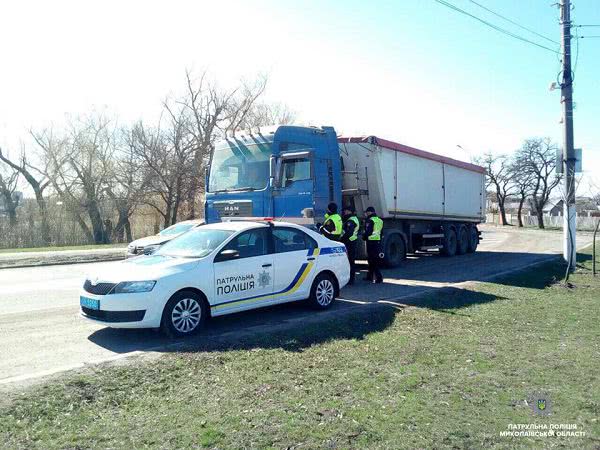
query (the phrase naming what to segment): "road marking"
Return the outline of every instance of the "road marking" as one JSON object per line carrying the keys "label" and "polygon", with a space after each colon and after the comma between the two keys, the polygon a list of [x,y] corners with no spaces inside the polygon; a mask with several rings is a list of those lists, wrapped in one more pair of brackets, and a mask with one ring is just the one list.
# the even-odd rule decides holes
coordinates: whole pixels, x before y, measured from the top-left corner
{"label": "road marking", "polygon": [[346,299],[342,298],[336,298],[336,301],[340,301],[345,302],[357,304],[364,305],[370,304],[372,302],[367,302],[363,301]]}

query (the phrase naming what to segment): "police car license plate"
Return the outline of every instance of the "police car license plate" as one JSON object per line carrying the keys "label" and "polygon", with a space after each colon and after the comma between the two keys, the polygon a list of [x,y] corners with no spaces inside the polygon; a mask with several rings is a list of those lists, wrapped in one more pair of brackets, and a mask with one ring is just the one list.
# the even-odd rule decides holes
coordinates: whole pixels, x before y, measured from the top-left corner
{"label": "police car license plate", "polygon": [[100,301],[95,299],[88,298],[83,296],[80,296],[80,305],[83,307],[94,310],[99,310],[100,308]]}

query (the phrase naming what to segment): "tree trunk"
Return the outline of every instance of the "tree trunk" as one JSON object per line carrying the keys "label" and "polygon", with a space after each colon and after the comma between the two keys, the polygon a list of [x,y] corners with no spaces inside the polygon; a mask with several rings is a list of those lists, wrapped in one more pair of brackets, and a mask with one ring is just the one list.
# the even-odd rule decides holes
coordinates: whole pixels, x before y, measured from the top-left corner
{"label": "tree trunk", "polygon": [[93,234],[93,240],[95,244],[99,244],[106,243],[106,237],[104,231],[105,231],[100,212],[95,202],[92,202],[88,207],[88,214],[91,222]]}
{"label": "tree trunk", "polygon": [[522,228],[524,225],[523,226],[522,215],[522,208],[526,197],[522,196],[519,203],[518,211],[517,216],[518,214],[518,227]]}
{"label": "tree trunk", "polygon": [[114,228],[113,233],[113,239],[120,243],[124,241],[125,236],[126,228],[129,222],[129,209],[125,206],[118,207],[118,212],[119,216],[118,221]]}
{"label": "tree trunk", "polygon": [[47,206],[46,201],[43,196],[43,192],[39,188],[36,188],[32,185],[34,189],[36,200],[38,206],[41,219],[41,232],[42,240],[45,246],[49,246],[51,244],[50,229],[48,219]]}
{"label": "tree trunk", "polygon": [[500,201],[498,202],[499,212],[500,210],[501,225],[507,225],[507,221],[505,208],[504,205],[504,201]]}
{"label": "tree trunk", "polygon": [[543,209],[538,207],[536,207],[536,211],[538,222],[538,226],[540,229],[544,229],[545,228],[544,224],[543,213]]}
{"label": "tree trunk", "polygon": [[94,239],[91,231],[88,226],[79,213],[73,211],[73,215],[83,232],[85,236],[88,243],[92,243]]}
{"label": "tree trunk", "polygon": [[4,203],[9,219],[9,224],[11,228],[17,226],[17,217],[16,213],[17,203],[13,200],[12,193],[8,188],[3,185],[0,193],[4,199]]}
{"label": "tree trunk", "polygon": [[125,224],[125,231],[127,239],[127,242],[132,242],[133,240],[131,226],[131,225],[129,218]]}

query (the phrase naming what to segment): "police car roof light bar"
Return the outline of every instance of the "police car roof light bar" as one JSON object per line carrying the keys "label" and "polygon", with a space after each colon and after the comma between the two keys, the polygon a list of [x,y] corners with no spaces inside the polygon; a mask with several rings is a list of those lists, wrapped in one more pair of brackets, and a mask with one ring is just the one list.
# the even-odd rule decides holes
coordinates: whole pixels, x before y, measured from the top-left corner
{"label": "police car roof light bar", "polygon": [[224,222],[242,221],[268,223],[269,225],[273,225],[274,220],[276,219],[273,217],[226,217],[221,219]]}

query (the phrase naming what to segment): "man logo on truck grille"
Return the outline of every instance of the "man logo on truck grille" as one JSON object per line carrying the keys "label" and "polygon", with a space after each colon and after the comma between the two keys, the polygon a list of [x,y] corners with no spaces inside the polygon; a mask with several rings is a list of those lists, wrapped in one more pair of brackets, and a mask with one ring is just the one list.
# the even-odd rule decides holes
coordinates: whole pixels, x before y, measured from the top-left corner
{"label": "man logo on truck grille", "polygon": [[271,277],[268,272],[264,271],[258,275],[258,284],[260,288],[263,288],[269,286],[271,281]]}

